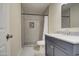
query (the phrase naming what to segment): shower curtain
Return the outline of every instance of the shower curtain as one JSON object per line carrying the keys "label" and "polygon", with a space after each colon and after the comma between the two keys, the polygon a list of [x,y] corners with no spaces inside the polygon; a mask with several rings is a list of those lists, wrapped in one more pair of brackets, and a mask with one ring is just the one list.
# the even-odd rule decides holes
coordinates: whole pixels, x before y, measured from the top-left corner
{"label": "shower curtain", "polygon": [[44,24],[43,35],[43,40],[45,40],[45,33],[48,33],[48,16],[44,16]]}

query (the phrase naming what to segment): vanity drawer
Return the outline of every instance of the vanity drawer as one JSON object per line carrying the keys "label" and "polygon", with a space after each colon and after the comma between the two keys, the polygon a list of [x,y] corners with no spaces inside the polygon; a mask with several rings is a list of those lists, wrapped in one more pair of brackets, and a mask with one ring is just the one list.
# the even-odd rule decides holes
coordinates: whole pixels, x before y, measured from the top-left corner
{"label": "vanity drawer", "polygon": [[60,40],[57,38],[52,38],[55,40],[53,41],[57,46],[61,47],[64,51],[66,50],[68,54],[73,54],[73,44],[71,44],[71,43]]}

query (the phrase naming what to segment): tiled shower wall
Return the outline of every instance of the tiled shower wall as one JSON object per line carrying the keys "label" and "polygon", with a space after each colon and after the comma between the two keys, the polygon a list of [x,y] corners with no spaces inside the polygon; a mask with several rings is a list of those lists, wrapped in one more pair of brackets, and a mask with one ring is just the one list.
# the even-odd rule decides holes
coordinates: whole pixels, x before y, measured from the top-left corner
{"label": "tiled shower wall", "polygon": [[[44,23],[43,16],[33,15],[22,15],[23,20],[21,21],[23,21],[22,26],[23,24],[22,28],[23,26],[22,31],[22,42],[25,42],[22,44],[25,44],[28,43],[26,44],[31,43],[35,43],[37,41],[42,39],[43,33],[43,28],[44,24],[43,21]],[[34,28],[30,28],[29,26],[29,22],[34,22],[35,24],[34,23]],[[38,24],[39,22],[39,26]],[[27,23],[28,23],[28,24],[27,25]],[[35,29],[36,28],[38,29]]]}

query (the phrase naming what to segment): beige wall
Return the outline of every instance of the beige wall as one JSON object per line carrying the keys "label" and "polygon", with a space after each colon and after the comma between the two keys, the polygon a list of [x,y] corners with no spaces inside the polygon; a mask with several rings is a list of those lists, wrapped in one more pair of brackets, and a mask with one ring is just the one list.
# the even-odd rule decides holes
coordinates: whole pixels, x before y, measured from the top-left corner
{"label": "beige wall", "polygon": [[60,28],[61,30],[61,4],[59,3],[53,3],[51,4],[50,4],[49,9],[49,13],[48,17],[49,15],[48,24],[48,32],[51,34],[59,30]]}
{"label": "beige wall", "polygon": [[[25,28],[22,28],[22,33],[23,31],[22,35],[26,36],[23,38],[22,36],[22,40],[24,40],[21,42],[25,42],[22,44],[26,43],[24,44],[30,43],[34,43],[38,40],[41,40],[43,35],[42,36],[43,30],[43,16],[31,15],[22,15],[23,19],[21,20],[25,23],[22,23],[22,26]],[[35,22],[35,28],[31,29],[29,26],[29,22]]]}
{"label": "beige wall", "polygon": [[71,24],[70,22],[72,28],[73,27],[79,27],[79,4],[75,4],[77,5],[73,5],[70,9],[70,20]]}

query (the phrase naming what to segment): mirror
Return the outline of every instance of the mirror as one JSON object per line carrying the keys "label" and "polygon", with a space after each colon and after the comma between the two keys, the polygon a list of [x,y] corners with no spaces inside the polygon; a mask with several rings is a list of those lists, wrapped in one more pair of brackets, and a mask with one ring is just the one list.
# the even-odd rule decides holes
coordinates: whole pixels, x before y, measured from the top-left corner
{"label": "mirror", "polygon": [[61,18],[62,28],[72,28],[77,27],[75,28],[79,27],[79,3],[70,3],[66,4],[63,4],[62,7],[62,12],[61,10],[62,14],[61,12]]}

